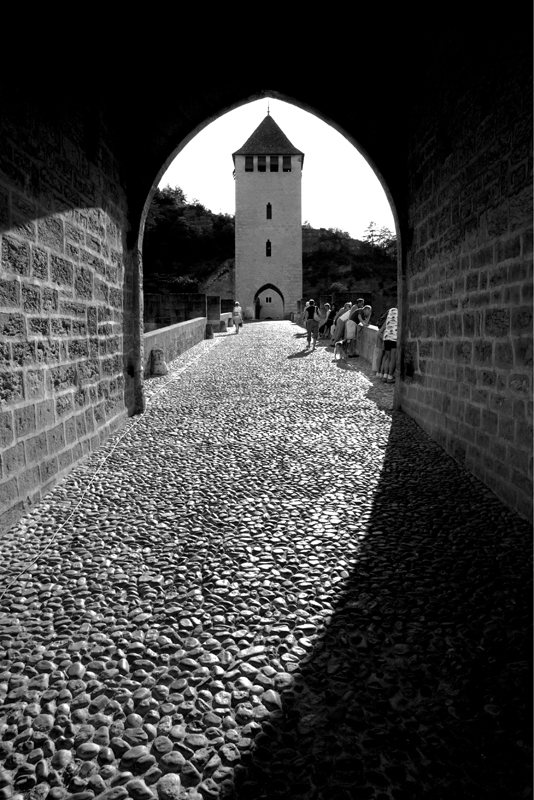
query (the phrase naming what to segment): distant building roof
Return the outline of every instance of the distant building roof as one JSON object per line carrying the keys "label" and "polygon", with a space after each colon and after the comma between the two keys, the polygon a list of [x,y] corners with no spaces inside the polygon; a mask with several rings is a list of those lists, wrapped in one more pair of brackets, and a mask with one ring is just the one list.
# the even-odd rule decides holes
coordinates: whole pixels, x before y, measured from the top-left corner
{"label": "distant building roof", "polygon": [[232,154],[235,162],[235,155],[302,155],[304,158],[304,153],[296,148],[289,140],[271,116],[267,115],[245,143],[242,147]]}

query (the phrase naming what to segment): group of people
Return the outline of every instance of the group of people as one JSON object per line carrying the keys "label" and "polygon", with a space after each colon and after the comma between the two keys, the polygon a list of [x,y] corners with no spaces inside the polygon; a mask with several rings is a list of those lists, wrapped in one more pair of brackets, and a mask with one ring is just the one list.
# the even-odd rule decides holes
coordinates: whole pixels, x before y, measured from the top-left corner
{"label": "group of people", "polygon": [[304,310],[302,319],[307,331],[307,346],[315,349],[317,339],[330,339],[330,345],[333,346],[342,341],[346,343],[349,358],[359,356],[357,349],[357,341],[359,329],[368,326],[372,312],[371,305],[365,305],[365,301],[360,297],[354,306],[349,302],[345,303],[339,310],[327,303],[324,304],[324,310],[322,314],[313,299],[307,302]]}
{"label": "group of people", "polygon": [[[330,339],[330,346],[341,348],[346,358],[358,357],[358,336],[361,330],[369,325],[373,307],[365,304],[364,299],[359,298],[354,305],[350,302],[345,303],[339,310],[325,302],[323,314],[312,298],[307,302],[302,315],[302,321],[306,328],[307,336],[307,349],[315,350],[317,339]],[[377,346],[382,351],[373,374],[385,382],[393,383],[396,364],[397,326],[397,308],[392,308],[377,321],[379,329]]]}

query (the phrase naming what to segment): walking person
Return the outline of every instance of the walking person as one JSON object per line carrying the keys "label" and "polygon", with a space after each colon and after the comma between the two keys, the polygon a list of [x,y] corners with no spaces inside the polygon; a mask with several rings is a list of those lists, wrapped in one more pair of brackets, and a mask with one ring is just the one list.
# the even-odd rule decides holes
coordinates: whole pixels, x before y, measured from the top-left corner
{"label": "walking person", "polygon": [[[317,337],[318,339],[319,323],[320,320],[319,315],[319,310],[312,298],[307,305],[304,313],[307,335],[307,345],[306,349],[310,348],[315,351]],[[313,341],[313,345],[311,345],[312,339]]]}
{"label": "walking person", "polygon": [[242,309],[238,301],[235,301],[233,310],[232,315],[233,321],[235,328],[235,333],[238,334],[239,332],[239,328],[242,324],[243,318],[243,314]]}

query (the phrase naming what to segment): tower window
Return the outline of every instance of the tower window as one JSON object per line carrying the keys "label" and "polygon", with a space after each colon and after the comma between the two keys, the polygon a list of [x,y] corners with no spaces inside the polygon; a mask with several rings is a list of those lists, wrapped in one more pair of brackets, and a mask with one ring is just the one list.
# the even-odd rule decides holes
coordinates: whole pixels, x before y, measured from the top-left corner
{"label": "tower window", "polygon": [[270,296],[266,296],[265,298],[265,302],[267,303],[271,303],[272,301],[272,297]]}
{"label": "tower window", "polygon": [[267,240],[266,245],[266,255],[267,257],[271,257],[271,241],[269,240]]}
{"label": "tower window", "polygon": [[248,172],[252,172],[254,168],[253,161],[253,156],[245,156],[245,171]]}
{"label": "tower window", "polygon": [[266,172],[266,156],[258,156],[258,171],[261,172]]}
{"label": "tower window", "polygon": [[268,219],[272,219],[272,207],[271,203],[268,203],[266,207],[266,218]]}
{"label": "tower window", "polygon": [[291,172],[291,156],[283,156],[283,172]]}
{"label": "tower window", "polygon": [[279,157],[277,156],[271,156],[270,159],[270,171],[273,172],[278,172],[279,170]]}

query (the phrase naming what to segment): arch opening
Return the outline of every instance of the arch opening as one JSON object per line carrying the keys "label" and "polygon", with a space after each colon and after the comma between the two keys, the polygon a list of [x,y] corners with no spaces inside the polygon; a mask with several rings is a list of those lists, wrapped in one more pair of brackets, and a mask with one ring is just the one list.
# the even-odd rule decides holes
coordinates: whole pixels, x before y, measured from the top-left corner
{"label": "arch opening", "polygon": [[254,320],[279,319],[284,319],[285,302],[283,294],[278,287],[271,283],[267,283],[262,286],[255,292],[254,299]]}

